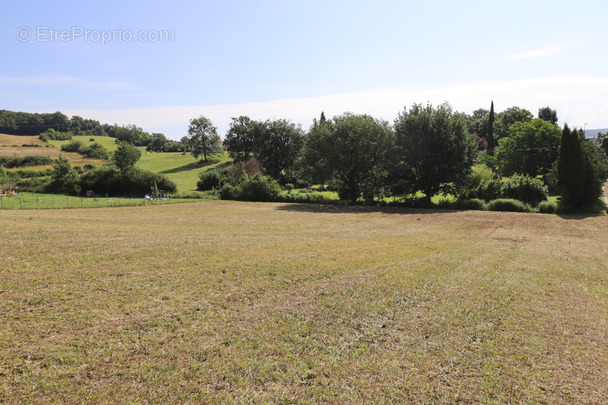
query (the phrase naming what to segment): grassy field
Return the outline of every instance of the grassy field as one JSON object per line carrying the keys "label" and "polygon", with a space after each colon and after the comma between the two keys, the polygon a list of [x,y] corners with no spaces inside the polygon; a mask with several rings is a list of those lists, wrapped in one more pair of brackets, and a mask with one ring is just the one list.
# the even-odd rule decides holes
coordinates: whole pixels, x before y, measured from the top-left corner
{"label": "grassy field", "polygon": [[[74,152],[65,152],[60,150],[60,145],[69,141],[51,141],[48,143],[41,141],[38,136],[20,136],[0,134],[0,156],[14,157],[33,156],[48,156],[56,160],[60,155],[68,158],[73,166],[82,166],[86,164],[91,164],[97,166],[107,163],[107,161],[86,157]],[[52,165],[44,166],[27,167],[27,169],[41,170],[52,167]],[[40,147],[23,147],[22,144],[34,144],[42,146]],[[74,137],[77,138],[86,138],[86,143],[90,137]],[[112,139],[106,137],[96,137],[103,138]],[[21,167],[14,170],[22,169]]]}
{"label": "grassy field", "polygon": [[202,171],[207,170],[229,161],[230,159],[226,152],[220,157],[210,159],[208,164],[204,164],[200,162],[201,158],[196,159],[190,154],[184,155],[180,153],[166,152],[148,152],[142,149],[142,158],[138,161],[137,166],[147,170],[166,175],[177,184],[179,193],[188,193],[196,190],[196,184],[199,179],[199,175]]}
{"label": "grassy field", "polygon": [[[200,172],[230,161],[228,154],[224,153],[221,157],[212,159],[209,164],[196,163],[201,159],[195,159],[191,154],[148,152],[141,146],[142,156],[137,166],[141,168],[165,175],[176,183],[180,193],[187,193],[195,191]],[[49,156],[54,159],[61,155],[69,159],[73,166],[82,166],[88,163],[97,166],[106,164],[107,161],[89,158],[74,152],[64,152],[60,150],[60,146],[71,141],[49,141],[48,144],[43,142],[36,136],[19,136],[0,134],[0,156],[18,157],[32,155]],[[113,152],[117,147],[114,138],[101,136],[90,136],[74,136],[72,140],[78,140],[86,144],[98,143]],[[43,147],[22,147],[21,145],[32,143],[40,145]],[[26,169],[45,169],[53,166],[43,166],[29,167]]]}
{"label": "grassy field", "polygon": [[[117,149],[118,145],[115,143],[116,139],[106,136],[93,136],[88,135],[84,136],[73,136],[71,140],[77,140],[85,144],[90,146],[94,143],[98,143],[110,151],[113,151]],[[71,142],[70,140],[62,141],[51,140],[47,143],[58,149],[60,149],[62,145]],[[93,139],[93,141],[90,140]]]}
{"label": "grassy field", "polygon": [[0,198],[0,209],[43,209],[66,208],[88,208],[111,207],[127,206],[146,205],[154,205],[187,202],[192,202],[194,199],[180,199],[176,198],[168,200],[146,200],[143,198],[106,197],[89,198],[74,196],[47,194],[29,193],[22,193],[17,196]]}
{"label": "grassy field", "polygon": [[355,208],[216,201],[190,204],[116,208],[3,212],[0,278],[0,402],[16,403],[480,403],[605,403],[608,398],[608,231],[606,216],[566,218],[552,215]]}

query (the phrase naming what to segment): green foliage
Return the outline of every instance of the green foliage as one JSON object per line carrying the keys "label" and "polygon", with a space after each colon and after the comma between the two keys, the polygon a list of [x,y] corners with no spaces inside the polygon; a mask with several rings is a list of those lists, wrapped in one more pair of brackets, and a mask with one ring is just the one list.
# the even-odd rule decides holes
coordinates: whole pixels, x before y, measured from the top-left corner
{"label": "green foliage", "polygon": [[175,183],[168,179],[166,176],[134,167],[130,167],[123,171],[113,166],[103,166],[88,171],[82,174],[80,178],[79,184],[82,190],[93,190],[98,194],[142,196],[149,193],[155,186],[159,189],[171,193],[178,191]]}
{"label": "green foliage", "polygon": [[72,133],[70,132],[58,132],[56,131],[52,128],[48,129],[39,135],[39,137],[42,141],[47,142],[50,140],[71,140],[72,138]]}
{"label": "green foliage", "polygon": [[191,119],[188,130],[188,140],[191,151],[194,157],[197,158],[202,155],[204,161],[207,161],[208,156],[220,152],[221,148],[219,143],[220,139],[216,128],[209,119],[201,115],[199,118]]}
{"label": "green foliage", "polygon": [[497,199],[489,202],[485,205],[485,209],[489,211],[500,211],[523,212],[534,212],[534,209],[528,205],[518,200],[512,199]]}
{"label": "green foliage", "polygon": [[116,138],[116,143],[119,144],[125,142],[135,146],[145,146],[149,144],[151,140],[150,135],[141,128],[134,125],[120,126],[113,125],[115,126],[109,126],[106,130],[110,137]]}
{"label": "green foliage", "polygon": [[468,134],[462,117],[454,113],[449,104],[445,103],[435,108],[431,105],[414,104],[410,110],[401,112],[395,122],[395,129],[397,137],[397,151],[401,165],[402,176],[410,180],[416,190],[422,190],[429,199],[440,191],[447,191],[452,187],[452,183],[460,184],[469,172],[473,162],[476,147],[474,137]]}
{"label": "green foliage", "polygon": [[354,203],[363,195],[367,200],[379,193],[386,184],[392,160],[391,155],[394,143],[394,134],[387,122],[375,119],[371,116],[346,113],[322,124],[313,125],[305,141],[302,157],[299,163],[304,178],[312,183],[328,183],[338,191],[341,199]]}
{"label": "green foliage", "polygon": [[527,122],[516,122],[510,128],[508,137],[502,139],[496,153],[497,162],[500,173],[504,176],[509,176],[516,173],[529,175],[533,177],[546,174],[551,170],[552,163],[557,159],[560,140],[560,131],[558,127],[546,121],[538,119]]}
{"label": "green foliage", "polygon": [[112,163],[119,169],[124,172],[134,167],[134,166],[141,156],[141,151],[134,146],[130,144],[125,141],[122,141],[117,150],[113,154],[112,159]]}
{"label": "green foliage", "polygon": [[47,156],[42,156],[32,155],[34,156],[12,157],[0,157],[0,166],[7,168],[23,167],[32,166],[36,166],[51,165],[54,161],[53,159]]}
{"label": "green foliage", "polygon": [[583,131],[571,130],[565,124],[562,134],[558,165],[558,185],[562,198],[563,205],[575,209],[592,205],[601,195],[602,185],[608,173],[605,154],[593,144],[585,140]]}
{"label": "green foliage", "polygon": [[544,201],[539,204],[537,208],[539,213],[542,213],[553,214],[557,212],[557,206],[553,202],[545,201]]}
{"label": "green foliage", "polygon": [[220,169],[211,169],[200,173],[199,177],[199,181],[197,183],[197,190],[201,191],[205,191],[215,189],[219,189],[223,184],[232,182],[234,172],[235,170],[234,166]]}
{"label": "green foliage", "polygon": [[[505,137],[509,136],[510,127],[517,122],[530,122],[534,117],[530,111],[514,106],[496,115],[496,120],[493,126],[494,138],[498,141]],[[498,145],[503,145],[500,141]]]}
{"label": "green foliage", "polygon": [[55,161],[53,171],[51,176],[52,180],[49,186],[50,191],[61,193],[69,194],[74,192],[74,187],[78,180],[78,174],[71,166],[70,161],[62,156],[58,156],[60,157]]}
{"label": "green foliage", "polygon": [[474,195],[476,195],[477,190],[482,181],[486,180],[487,181],[494,179],[495,175],[491,168],[486,165],[482,163],[483,164],[476,164],[472,166],[471,171],[466,177],[462,184],[459,188],[459,194],[465,198],[469,198]]}
{"label": "green foliage", "polygon": [[542,201],[546,200],[548,196],[548,189],[540,179],[535,178],[525,175],[515,175],[502,183],[502,197],[509,199],[515,199],[535,205]]}
{"label": "green foliage", "polygon": [[257,124],[255,136],[255,148],[254,153],[261,165],[264,173],[284,183],[293,180],[292,173],[297,158],[301,151],[304,140],[304,134],[300,127],[289,121],[284,119],[279,119]]}
{"label": "green foliage", "polygon": [[260,123],[252,120],[246,116],[240,116],[237,118],[233,118],[229,128],[226,134],[224,144],[231,158],[237,162],[247,160],[251,154],[255,153],[255,143],[256,135],[260,125]]}
{"label": "green foliage", "polygon": [[258,173],[243,183],[239,199],[250,201],[275,201],[281,190],[277,181],[267,176],[262,175],[261,173]]}
{"label": "green foliage", "polygon": [[538,113],[538,118],[548,122],[554,125],[557,125],[558,120],[557,111],[547,106],[545,107],[539,108]]}

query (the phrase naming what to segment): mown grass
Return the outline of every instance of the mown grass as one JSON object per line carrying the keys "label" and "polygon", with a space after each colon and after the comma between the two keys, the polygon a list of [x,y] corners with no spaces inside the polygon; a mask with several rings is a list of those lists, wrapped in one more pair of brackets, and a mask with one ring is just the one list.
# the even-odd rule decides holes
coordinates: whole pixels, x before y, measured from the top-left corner
{"label": "mown grass", "polygon": [[91,208],[148,205],[154,205],[174,203],[190,202],[204,200],[203,196],[196,198],[174,198],[166,200],[147,200],[143,198],[117,197],[108,197],[102,196],[91,198],[72,196],[51,194],[29,193],[23,193],[13,196],[0,198],[0,209],[16,210],[21,209],[27,210],[38,209],[80,208]]}
{"label": "mown grass", "polygon": [[485,212],[457,212],[215,201],[202,203],[88,210],[3,211],[0,283],[0,402],[19,403],[465,403],[603,403],[608,397],[608,237],[605,217],[573,217]]}
{"label": "mown grass", "polygon": [[148,152],[142,149],[142,156],[137,165],[138,167],[165,175],[176,183],[180,193],[195,192],[200,173],[230,161],[229,155],[225,152],[220,156],[209,158],[207,163],[202,162],[200,156],[197,160],[190,154],[184,154],[172,152]]}

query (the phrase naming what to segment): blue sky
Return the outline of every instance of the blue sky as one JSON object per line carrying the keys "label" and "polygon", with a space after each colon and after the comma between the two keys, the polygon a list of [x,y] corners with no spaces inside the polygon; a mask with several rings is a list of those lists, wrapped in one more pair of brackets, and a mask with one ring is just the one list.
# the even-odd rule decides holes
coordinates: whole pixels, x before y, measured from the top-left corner
{"label": "blue sky", "polygon": [[590,128],[608,128],[608,45],[608,3],[601,1],[401,1],[287,1],[27,1],[3,3],[0,19],[0,45],[4,56],[0,65],[0,109],[35,112],[62,112],[111,123],[135,124],[151,132],[163,132],[173,140],[185,136],[189,119],[204,115],[213,120],[223,137],[232,116],[248,115],[256,119],[287,118],[307,128],[323,110],[329,117],[347,111],[369,114],[392,121],[400,111],[414,103],[449,103],[457,110],[469,113],[480,107],[488,108],[492,98],[498,112],[516,104],[535,113],[546,104],[557,110],[561,123]]}

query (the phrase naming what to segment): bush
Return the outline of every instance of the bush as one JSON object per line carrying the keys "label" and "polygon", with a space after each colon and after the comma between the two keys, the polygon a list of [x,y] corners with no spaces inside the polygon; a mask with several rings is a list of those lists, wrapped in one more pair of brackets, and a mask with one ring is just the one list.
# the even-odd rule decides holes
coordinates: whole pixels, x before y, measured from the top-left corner
{"label": "bush", "polygon": [[499,179],[493,178],[491,179],[485,179],[481,181],[475,190],[470,196],[478,198],[487,201],[502,198],[502,181]]}
{"label": "bush", "polygon": [[10,168],[32,166],[50,165],[55,161],[47,156],[25,156],[23,157],[0,157],[0,166],[4,166],[6,168]]}
{"label": "bush", "polygon": [[238,191],[235,187],[228,183],[226,183],[221,187],[219,191],[219,195],[220,199],[225,200],[232,200],[237,199],[239,195]]}
{"label": "bush", "polygon": [[212,169],[202,172],[199,176],[199,180],[197,183],[197,190],[202,191],[211,190],[215,188],[219,188],[224,182],[224,179],[217,170]]}
{"label": "bush", "polygon": [[502,184],[502,197],[510,199],[514,199],[530,203],[535,205],[542,201],[547,200],[548,194],[548,189],[540,179],[536,179],[526,175],[519,175],[515,174]]}
{"label": "bush", "polygon": [[500,211],[523,212],[533,212],[533,209],[529,205],[522,202],[518,200],[512,199],[496,199],[489,202],[485,205],[485,209],[491,211]]}
{"label": "bush", "polygon": [[130,168],[123,172],[115,167],[109,166],[103,166],[87,171],[81,175],[79,184],[82,190],[93,190],[99,194],[142,196],[151,192],[152,188],[156,185],[158,189],[170,193],[177,191],[177,187],[173,181],[169,180],[166,176],[137,168]]}
{"label": "bush", "polygon": [[545,202],[541,202],[538,206],[538,212],[541,213],[553,214],[557,212],[557,207],[554,203],[547,201],[543,201]]}
{"label": "bush", "polygon": [[264,176],[260,173],[256,173],[255,175],[244,182],[242,186],[241,199],[249,201],[275,201],[280,192],[280,188],[278,182],[270,177]]}

